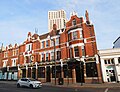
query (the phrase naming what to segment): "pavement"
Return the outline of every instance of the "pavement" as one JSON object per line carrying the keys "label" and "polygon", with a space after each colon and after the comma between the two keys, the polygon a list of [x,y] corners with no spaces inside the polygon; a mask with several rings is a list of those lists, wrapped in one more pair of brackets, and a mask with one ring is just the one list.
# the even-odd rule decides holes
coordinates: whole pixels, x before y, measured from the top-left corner
{"label": "pavement", "polygon": [[[80,84],[82,83],[69,84],[57,85],[59,84],[56,85],[52,83],[41,83],[46,86],[50,86],[63,87],[77,88],[120,88],[120,83],[108,83],[94,84],[90,84],[84,83]],[[17,82],[15,81],[0,81],[0,83],[5,83],[12,84],[16,85]]]}
{"label": "pavement", "polygon": [[82,83],[69,84],[57,85],[49,83],[43,83],[43,85],[51,86],[64,87],[68,87],[72,88],[70,87],[79,88],[120,88],[120,83],[108,83],[94,84],[85,84],[87,83],[80,84]]}

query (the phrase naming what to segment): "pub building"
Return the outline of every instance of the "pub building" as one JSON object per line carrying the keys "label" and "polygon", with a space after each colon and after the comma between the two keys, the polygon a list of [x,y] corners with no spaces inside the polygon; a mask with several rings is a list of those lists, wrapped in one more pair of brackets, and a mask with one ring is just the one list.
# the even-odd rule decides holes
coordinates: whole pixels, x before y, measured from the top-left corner
{"label": "pub building", "polygon": [[9,46],[4,50],[0,53],[1,57],[1,67],[1,71],[0,76],[2,76],[1,79],[13,79],[15,80],[17,76],[17,79],[21,78],[26,77],[37,79],[42,81],[43,82],[49,82],[57,84],[59,84],[60,78],[62,81],[62,83],[70,84],[73,83],[101,83],[102,81],[100,66],[99,59],[98,61],[97,48],[96,39],[94,31],[94,27],[92,23],[90,22],[89,17],[88,11],[86,9],[85,15],[85,19],[82,17],[78,17],[77,14],[72,14],[69,21],[67,21],[64,28],[58,30],[56,24],[53,25],[53,29],[49,32],[42,35],[39,35],[36,33],[32,35],[31,32],[29,32],[26,39],[22,44],[13,46]]}

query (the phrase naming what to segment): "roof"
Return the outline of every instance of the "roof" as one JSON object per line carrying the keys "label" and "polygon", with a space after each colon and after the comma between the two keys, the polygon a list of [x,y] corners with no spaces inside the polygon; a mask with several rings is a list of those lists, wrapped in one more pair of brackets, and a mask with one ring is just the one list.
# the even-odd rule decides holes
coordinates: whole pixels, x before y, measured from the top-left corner
{"label": "roof", "polygon": [[33,38],[37,39],[39,35],[37,34],[35,34],[31,37],[35,37]]}
{"label": "roof", "polygon": [[40,40],[47,38],[47,36],[50,34],[48,33],[44,34],[39,36]]}
{"label": "roof", "polygon": [[120,39],[120,35],[113,43],[114,44]]}

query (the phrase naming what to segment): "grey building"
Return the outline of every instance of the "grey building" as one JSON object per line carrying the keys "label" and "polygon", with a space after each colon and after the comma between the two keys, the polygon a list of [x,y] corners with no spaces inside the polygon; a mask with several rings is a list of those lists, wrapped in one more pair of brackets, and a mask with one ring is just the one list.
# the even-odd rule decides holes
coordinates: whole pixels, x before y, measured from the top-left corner
{"label": "grey building", "polygon": [[120,48],[120,36],[112,43],[114,44],[113,48]]}

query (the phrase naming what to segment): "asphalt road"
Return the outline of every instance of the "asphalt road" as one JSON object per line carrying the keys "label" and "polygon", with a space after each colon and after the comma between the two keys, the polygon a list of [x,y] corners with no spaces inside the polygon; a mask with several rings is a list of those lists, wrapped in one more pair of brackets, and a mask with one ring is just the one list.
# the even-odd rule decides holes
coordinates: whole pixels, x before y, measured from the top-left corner
{"label": "asphalt road", "polygon": [[36,89],[24,88],[26,87],[22,88],[17,88],[15,83],[9,82],[11,81],[4,83],[0,81],[0,92],[120,92],[120,88],[73,88],[61,87],[49,86],[43,85],[42,88]]}

